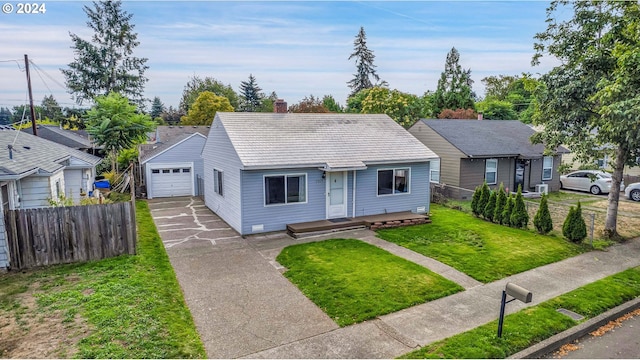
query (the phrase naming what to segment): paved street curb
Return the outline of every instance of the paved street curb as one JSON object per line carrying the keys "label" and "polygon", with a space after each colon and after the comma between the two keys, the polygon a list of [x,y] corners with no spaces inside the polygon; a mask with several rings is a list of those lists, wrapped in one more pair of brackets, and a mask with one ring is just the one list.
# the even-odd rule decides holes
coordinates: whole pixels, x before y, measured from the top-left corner
{"label": "paved street curb", "polygon": [[539,358],[559,348],[563,345],[579,338],[595,330],[611,321],[616,319],[621,316],[636,309],[640,308],[640,297],[625,303],[565,331],[555,335],[537,344],[508,357],[514,359],[535,358]]}

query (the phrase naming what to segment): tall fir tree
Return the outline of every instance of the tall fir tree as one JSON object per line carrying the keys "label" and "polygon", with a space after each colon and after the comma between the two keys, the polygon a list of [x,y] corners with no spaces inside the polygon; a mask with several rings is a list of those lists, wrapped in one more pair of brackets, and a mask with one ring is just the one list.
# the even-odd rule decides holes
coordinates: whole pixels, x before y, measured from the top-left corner
{"label": "tall fir tree", "polygon": [[457,49],[454,46],[447,55],[444,69],[438,82],[436,91],[433,95],[432,104],[432,117],[439,116],[443,109],[449,109],[453,110],[460,109],[474,109],[475,98],[475,94],[472,89],[473,80],[471,78],[471,69],[463,69],[459,63],[460,55]]}
{"label": "tall fir tree", "polygon": [[242,81],[240,87],[240,94],[241,100],[240,111],[245,112],[256,112],[260,109],[264,95],[260,92],[263,90],[259,87],[255,78],[251,73],[247,81]]}
{"label": "tall fir tree", "polygon": [[149,67],[145,65],[148,59],[133,56],[134,49],[139,45],[137,34],[133,30],[135,25],[131,23],[132,15],[121,9],[121,0],[93,2],[93,7],[85,5],[84,10],[88,17],[87,25],[93,32],[92,40],[85,40],[70,32],[76,59],[68,64],[68,69],[61,69],[69,92],[73,95],[77,103],[81,104],[86,100],[93,100],[96,96],[108,94],[114,92],[121,94],[140,107],[144,104],[143,94],[145,84],[148,79],[143,75]]}
{"label": "tall fir tree", "polygon": [[152,102],[150,114],[152,119],[156,120],[155,119],[161,116],[162,113],[165,112],[165,107],[160,98],[156,96],[154,98]]}
{"label": "tall fir tree", "polygon": [[354,41],[354,51],[347,60],[356,59],[356,74],[354,74],[354,78],[347,83],[351,89],[350,97],[364,89],[372,88],[374,84],[371,79],[372,78],[379,82],[380,79],[375,69],[374,60],[375,56],[371,50],[369,50],[366,44],[366,34],[362,26]]}
{"label": "tall fir tree", "polygon": [[62,109],[53,95],[49,95],[44,97],[41,105],[42,109],[42,116],[54,121],[58,122],[62,121],[64,117]]}

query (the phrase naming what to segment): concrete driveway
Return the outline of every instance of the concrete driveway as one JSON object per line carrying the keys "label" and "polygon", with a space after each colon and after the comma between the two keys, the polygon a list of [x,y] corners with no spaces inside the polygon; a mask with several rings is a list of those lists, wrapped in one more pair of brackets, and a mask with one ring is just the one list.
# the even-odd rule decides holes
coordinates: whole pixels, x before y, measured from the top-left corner
{"label": "concrete driveway", "polygon": [[237,358],[321,334],[339,327],[282,275],[273,259],[274,249],[280,247],[279,240],[267,237],[253,238],[250,242],[240,236],[223,221],[207,208],[200,198],[181,198],[155,199],[148,201],[152,216],[162,239],[207,352],[208,358]]}

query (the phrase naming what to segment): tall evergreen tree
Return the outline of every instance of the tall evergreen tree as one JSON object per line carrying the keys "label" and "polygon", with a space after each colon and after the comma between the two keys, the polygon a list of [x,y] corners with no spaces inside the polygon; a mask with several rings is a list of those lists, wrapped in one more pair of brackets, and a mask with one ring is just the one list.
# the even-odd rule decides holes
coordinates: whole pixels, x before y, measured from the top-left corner
{"label": "tall evergreen tree", "polygon": [[240,111],[247,112],[258,112],[265,94],[261,93],[262,89],[258,85],[254,76],[250,73],[248,81],[242,81],[240,87],[240,92],[241,100]]}
{"label": "tall evergreen tree", "polygon": [[359,32],[354,41],[354,51],[348,59],[356,58],[356,73],[351,81],[347,83],[352,90],[350,96],[354,95],[364,89],[372,88],[374,84],[371,79],[372,78],[379,82],[380,79],[375,69],[377,67],[373,64],[375,56],[372,51],[367,48],[366,41],[366,35],[363,27],[361,27]]}
{"label": "tall evergreen tree", "polygon": [[62,109],[58,103],[52,95],[49,95],[44,97],[41,105],[42,109],[42,116],[54,121],[59,121],[63,120],[64,116],[63,117]]}
{"label": "tall evergreen tree", "polygon": [[153,100],[152,103],[150,114],[152,119],[156,120],[155,119],[161,116],[162,113],[165,112],[165,107],[160,98],[156,96]]}
{"label": "tall evergreen tree", "polygon": [[437,88],[432,100],[433,101],[432,116],[437,116],[444,109],[474,109],[475,94],[472,90],[473,81],[471,78],[471,70],[462,68],[459,62],[460,54],[454,46],[447,55],[444,69],[438,82]]}
{"label": "tall evergreen tree", "polygon": [[87,25],[94,33],[90,41],[85,40],[70,32],[75,56],[74,61],[68,64],[68,69],[60,69],[65,77],[68,90],[74,96],[77,103],[81,105],[84,100],[93,100],[96,96],[105,95],[113,91],[121,94],[140,106],[144,103],[143,96],[144,86],[148,79],[143,74],[149,68],[145,64],[148,59],[132,56],[134,49],[140,44],[137,40],[137,33],[133,32],[134,26],[131,22],[132,15],[121,9],[121,0],[105,1],[93,2],[93,8],[85,5],[84,10],[88,17]]}

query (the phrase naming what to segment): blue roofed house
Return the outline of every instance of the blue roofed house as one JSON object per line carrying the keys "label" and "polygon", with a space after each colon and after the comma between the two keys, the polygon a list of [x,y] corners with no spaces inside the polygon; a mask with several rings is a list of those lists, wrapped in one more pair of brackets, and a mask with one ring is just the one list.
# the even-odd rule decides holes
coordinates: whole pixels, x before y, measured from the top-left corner
{"label": "blue roofed house", "polygon": [[256,113],[231,113],[217,112],[203,150],[206,205],[242,235],[283,230],[292,223],[380,214],[404,211],[429,212],[429,163],[438,158],[434,153],[386,115],[348,114]]}
{"label": "blue roofed house", "polygon": [[80,199],[80,193],[91,188],[95,175],[95,168],[103,159],[82,151],[70,148],[51,141],[22,132],[3,129],[0,133],[0,201],[3,205],[0,209],[0,268],[6,268],[8,264],[8,251],[6,241],[6,231],[4,223],[4,212],[8,210],[44,207],[50,206],[49,200],[58,198],[63,195],[71,198],[77,203]]}

